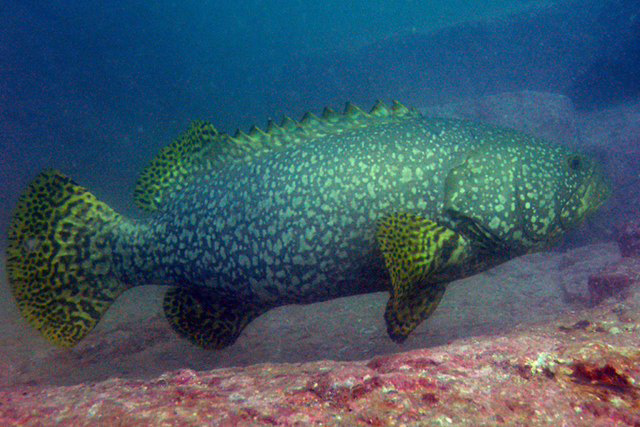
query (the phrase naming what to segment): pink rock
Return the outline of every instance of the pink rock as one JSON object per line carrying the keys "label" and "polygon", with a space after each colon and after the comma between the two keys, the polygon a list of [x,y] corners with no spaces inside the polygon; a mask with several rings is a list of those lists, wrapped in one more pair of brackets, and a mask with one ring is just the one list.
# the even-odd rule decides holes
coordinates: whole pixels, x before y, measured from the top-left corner
{"label": "pink rock", "polygon": [[590,276],[588,283],[591,304],[596,305],[603,301],[604,299],[615,296],[623,299],[627,296],[627,292],[632,280],[628,275],[611,273],[609,274],[601,274]]}
{"label": "pink rock", "polygon": [[443,346],[351,362],[324,361],[290,364],[267,364],[203,371],[183,369],[146,380],[115,379],[71,386],[11,386],[0,390],[0,426],[35,426],[55,424],[69,426],[117,425],[300,426],[314,425],[337,426],[438,425],[473,426],[483,425],[574,426],[640,426],[640,360],[637,349],[640,338],[640,289],[630,286],[628,299],[620,302],[607,301],[593,309],[568,313],[555,321],[520,327],[506,335],[474,337]]}
{"label": "pink rock", "polygon": [[610,297],[615,297],[620,300],[623,300],[629,296],[629,289],[640,286],[640,257],[625,257],[616,263],[606,268],[601,272],[589,276],[588,285],[591,305],[595,305]]}
{"label": "pink rock", "polygon": [[640,257],[640,222],[635,222],[629,221],[622,226],[619,231],[617,240],[621,253],[622,257]]}

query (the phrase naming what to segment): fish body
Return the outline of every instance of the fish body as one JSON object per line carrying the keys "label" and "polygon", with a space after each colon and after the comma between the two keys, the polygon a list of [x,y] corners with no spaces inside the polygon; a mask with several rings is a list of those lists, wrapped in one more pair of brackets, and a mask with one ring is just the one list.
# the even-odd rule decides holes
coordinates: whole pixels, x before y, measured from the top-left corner
{"label": "fish body", "polygon": [[[368,288],[385,289],[381,259],[375,255],[377,222],[401,209],[435,219],[443,211],[444,187],[447,173],[477,142],[465,135],[464,122],[427,120],[416,118],[375,128],[358,129],[337,138],[326,138],[267,154],[249,162],[236,162],[223,170],[203,173],[163,203],[162,213],[145,222],[141,241],[124,240],[133,244],[126,249],[137,258],[157,261],[138,266],[121,264],[122,275],[135,270],[137,282],[154,283],[170,281],[188,284],[203,284],[248,297],[256,294],[265,301],[273,300],[283,303],[304,303],[320,301],[323,295],[330,297],[346,296]],[[372,277],[367,272],[381,274]]]}
{"label": "fish body", "polygon": [[221,348],[234,342],[246,324],[271,308],[284,304],[316,302],[338,297],[377,291],[391,292],[385,315],[390,337],[400,342],[436,308],[449,281],[473,274],[520,255],[548,247],[602,204],[609,190],[596,164],[583,156],[512,130],[458,120],[428,119],[397,103],[390,108],[379,102],[368,114],[349,104],[342,115],[326,110],[321,118],[307,114],[299,123],[287,118],[280,124],[231,136],[217,132],[211,125],[198,122],[157,156],[140,177],[134,200],[149,216],[135,221],[122,217],[59,172],[45,172],[33,182],[19,203],[11,228],[8,268],[13,291],[24,316],[49,339],[61,345],[73,345],[90,331],[118,294],[133,285],[154,284],[170,286],[164,301],[165,314],[175,331],[206,348]]}

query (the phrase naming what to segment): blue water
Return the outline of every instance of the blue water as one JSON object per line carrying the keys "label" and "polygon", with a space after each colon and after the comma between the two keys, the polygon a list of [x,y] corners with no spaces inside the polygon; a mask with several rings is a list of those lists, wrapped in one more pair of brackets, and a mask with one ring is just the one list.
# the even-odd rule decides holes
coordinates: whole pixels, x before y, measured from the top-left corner
{"label": "blue water", "polygon": [[322,1],[188,1],[130,2],[2,0],[0,10],[0,160],[0,225],[4,230],[20,190],[42,167],[56,167],[71,175],[123,211],[129,209],[128,197],[137,172],[154,153],[194,119],[209,119],[226,132],[287,114],[297,117],[307,110],[320,110],[325,104],[337,107],[348,99],[369,106],[376,98],[397,99],[418,106],[509,90],[534,89],[560,92],[571,85],[579,70],[590,67],[597,59],[633,44],[638,25],[632,14],[639,8],[634,1],[559,1],[550,6],[538,1]]}

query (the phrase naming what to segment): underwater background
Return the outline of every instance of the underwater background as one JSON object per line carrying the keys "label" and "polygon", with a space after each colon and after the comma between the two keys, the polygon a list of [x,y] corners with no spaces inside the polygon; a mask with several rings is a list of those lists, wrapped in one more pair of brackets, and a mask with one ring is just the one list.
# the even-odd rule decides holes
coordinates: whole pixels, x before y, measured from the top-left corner
{"label": "underwater background", "polygon": [[94,191],[98,197],[125,213],[131,213],[130,195],[138,172],[155,153],[185,129],[190,120],[207,119],[227,133],[288,115],[298,119],[307,110],[319,112],[327,105],[338,109],[348,100],[368,109],[376,99],[396,99],[410,106],[420,107],[508,91],[533,90],[567,94],[579,108],[590,108],[631,98],[638,93],[639,27],[635,0],[579,1],[330,1],[321,3],[306,1],[187,1],[134,2],[4,1],[0,10],[0,205],[0,228],[5,231],[11,211],[24,185],[43,167],[56,167]]}
{"label": "underwater background", "polygon": [[[505,330],[573,310],[585,301],[587,276],[621,259],[613,240],[619,223],[640,216],[640,6],[637,0],[495,1],[264,1],[64,1],[0,1],[0,317],[0,387],[9,384],[71,384],[120,377],[149,377],[176,368],[208,369],[266,362],[301,361],[322,359],[351,360],[411,349],[444,345],[456,339]],[[326,105],[339,111],[347,100],[368,110],[377,99],[397,100],[433,115],[456,115],[491,121],[523,116],[522,126],[531,132],[586,151],[602,160],[615,185],[612,200],[590,225],[565,241],[561,253],[533,255],[455,284],[427,326],[400,349],[386,337],[382,315],[387,295],[368,295],[308,306],[278,308],[256,320],[233,347],[220,352],[199,350],[172,334],[160,312],[161,290],[150,287],[127,292],[85,342],[72,351],[54,349],[20,318],[7,285],[4,268],[7,230],[13,208],[26,185],[42,168],[57,168],[124,215],[141,215],[132,202],[133,185],[143,167],[193,120],[210,120],[219,130],[230,133],[288,115],[298,120],[306,111],[320,113]]]}

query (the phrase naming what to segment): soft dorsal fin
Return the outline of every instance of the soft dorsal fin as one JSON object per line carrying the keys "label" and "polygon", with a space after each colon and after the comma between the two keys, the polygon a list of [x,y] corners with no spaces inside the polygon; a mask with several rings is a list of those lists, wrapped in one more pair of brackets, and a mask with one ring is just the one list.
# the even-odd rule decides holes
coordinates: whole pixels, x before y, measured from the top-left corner
{"label": "soft dorsal fin", "polygon": [[265,131],[255,126],[251,127],[248,133],[238,130],[233,136],[219,132],[208,122],[194,122],[187,131],[163,149],[158,154],[142,172],[137,182],[134,194],[135,203],[140,208],[147,211],[155,211],[162,205],[168,194],[180,190],[194,174],[203,170],[217,169],[233,161],[251,159],[268,152],[304,143],[315,138],[340,134],[351,130],[380,125],[420,117],[417,110],[408,108],[396,101],[389,107],[379,100],[368,113],[348,102],[342,115],[326,107],[320,117],[308,112],[298,122],[286,116],[279,125],[270,120]]}
{"label": "soft dorsal fin", "polygon": [[137,181],[134,193],[134,201],[139,208],[148,211],[156,211],[169,189],[179,187],[185,174],[192,173],[201,167],[204,161],[206,151],[220,139],[220,135],[211,124],[203,122],[194,122],[185,132],[170,144],[162,149],[142,172]]}

